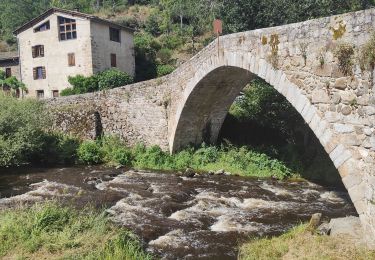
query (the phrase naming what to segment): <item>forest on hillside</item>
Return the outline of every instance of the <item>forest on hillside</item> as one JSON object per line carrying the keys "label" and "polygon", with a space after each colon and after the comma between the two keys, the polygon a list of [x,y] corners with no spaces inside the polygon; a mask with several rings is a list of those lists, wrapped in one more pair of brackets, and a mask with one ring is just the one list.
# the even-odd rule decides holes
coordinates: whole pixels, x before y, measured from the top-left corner
{"label": "forest on hillside", "polygon": [[18,27],[51,7],[56,7],[74,10],[97,15],[124,25],[134,27],[137,31],[135,39],[137,59],[137,80],[143,80],[165,75],[169,73],[182,62],[188,59],[213,39],[212,30],[212,22],[215,17],[224,20],[224,34],[243,31],[301,21],[313,18],[326,16],[369,8],[375,4],[375,0],[12,0],[0,0],[0,51],[7,51],[16,49],[16,40],[12,32]]}

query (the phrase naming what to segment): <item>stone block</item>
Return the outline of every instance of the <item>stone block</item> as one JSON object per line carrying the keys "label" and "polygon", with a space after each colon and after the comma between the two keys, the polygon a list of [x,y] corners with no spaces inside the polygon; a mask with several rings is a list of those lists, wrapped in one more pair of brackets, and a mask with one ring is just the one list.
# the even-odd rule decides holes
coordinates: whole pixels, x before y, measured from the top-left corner
{"label": "stone block", "polygon": [[338,123],[334,124],[334,130],[338,133],[351,133],[355,131],[354,127],[351,125],[345,124],[341,124]]}
{"label": "stone block", "polygon": [[314,90],[312,93],[312,103],[329,103],[330,101],[330,99],[326,91],[321,89],[317,89],[319,90]]}
{"label": "stone block", "polygon": [[348,78],[346,77],[342,77],[337,79],[336,80],[333,86],[333,87],[337,89],[344,90],[346,89],[348,82]]}

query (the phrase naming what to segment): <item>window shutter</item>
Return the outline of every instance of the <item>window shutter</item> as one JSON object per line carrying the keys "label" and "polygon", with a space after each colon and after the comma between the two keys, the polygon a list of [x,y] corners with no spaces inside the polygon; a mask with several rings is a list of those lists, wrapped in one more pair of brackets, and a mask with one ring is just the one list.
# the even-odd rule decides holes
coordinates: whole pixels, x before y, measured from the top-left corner
{"label": "window shutter", "polygon": [[35,81],[37,78],[37,68],[33,68],[33,77]]}
{"label": "window shutter", "polygon": [[111,67],[117,67],[117,65],[116,54],[111,54]]}
{"label": "window shutter", "polygon": [[44,45],[40,45],[40,56],[43,57],[44,57]]}
{"label": "window shutter", "polygon": [[68,56],[68,65],[71,66],[75,66],[75,54],[73,53],[69,53]]}
{"label": "window shutter", "polygon": [[72,58],[72,66],[75,66],[75,54],[73,53],[71,54]]}
{"label": "window shutter", "polygon": [[32,49],[32,57],[35,58],[36,56],[36,46],[33,46]]}
{"label": "window shutter", "polygon": [[45,67],[42,67],[42,73],[43,79],[46,79],[46,71]]}

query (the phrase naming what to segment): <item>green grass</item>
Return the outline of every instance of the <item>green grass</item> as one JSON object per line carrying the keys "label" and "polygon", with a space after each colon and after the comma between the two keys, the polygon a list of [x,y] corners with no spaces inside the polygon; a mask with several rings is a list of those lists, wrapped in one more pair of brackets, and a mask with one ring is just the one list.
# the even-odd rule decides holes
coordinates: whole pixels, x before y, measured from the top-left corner
{"label": "green grass", "polygon": [[143,251],[141,244],[136,236],[126,230],[116,226],[110,222],[103,212],[99,212],[93,209],[87,208],[80,210],[76,210],[71,207],[66,206],[62,206],[54,202],[43,204],[37,204],[29,208],[23,207],[0,211],[0,258],[15,259],[124,259],[133,260],[152,259],[152,257]]}
{"label": "green grass", "polygon": [[83,142],[78,150],[78,156],[82,163],[89,164],[106,163],[110,165],[122,165],[132,167],[139,169],[174,171],[183,171],[188,168],[198,171],[213,171],[222,170],[243,176],[262,177],[275,177],[279,179],[284,179],[293,175],[292,171],[283,163],[264,154],[254,151],[247,147],[238,148],[230,145],[217,147],[203,145],[197,149],[189,148],[175,154],[171,155],[167,152],[162,151],[158,146],[147,147],[138,145],[129,149],[120,139],[113,137],[104,137],[98,141],[87,141]]}
{"label": "green grass", "polygon": [[307,225],[303,224],[295,227],[288,232],[278,237],[257,239],[248,242],[241,246],[238,259],[241,260],[277,260],[281,259],[296,260],[302,259],[309,260],[318,260],[322,259],[329,260],[346,260],[360,260],[375,259],[375,251],[371,251],[363,247],[355,246],[355,243],[346,237],[341,237],[321,236],[307,231]]}

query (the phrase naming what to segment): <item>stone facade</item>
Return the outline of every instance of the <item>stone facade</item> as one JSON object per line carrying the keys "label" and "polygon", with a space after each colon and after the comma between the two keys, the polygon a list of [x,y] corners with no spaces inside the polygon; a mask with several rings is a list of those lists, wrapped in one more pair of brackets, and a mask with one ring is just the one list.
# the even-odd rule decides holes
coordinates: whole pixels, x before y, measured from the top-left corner
{"label": "stone facade", "polygon": [[[220,49],[215,41],[171,74],[161,79],[140,83],[106,92],[48,101],[50,108],[57,110],[66,105],[83,104],[100,114],[104,133],[120,135],[131,143],[142,141],[147,144],[156,144],[173,152],[191,143],[196,144],[204,141],[215,142],[222,124],[229,108],[238,94],[251,79],[257,76],[267,81],[290,102],[301,115],[320,141],[339,172],[359,215],[370,246],[375,246],[375,104],[373,71],[361,70],[358,62],[353,54],[353,66],[351,76],[346,76],[340,68],[335,52],[340,44],[352,44],[356,53],[368,41],[375,25],[375,9],[363,11],[282,26],[234,34],[220,37]],[[73,129],[78,120],[74,119],[61,125],[57,122],[56,127],[65,130],[67,125]],[[79,109],[70,112],[80,113]]]}
{"label": "stone facade", "polygon": [[18,53],[14,52],[7,52],[3,53],[0,53],[0,70],[5,71],[10,68],[11,76],[15,76],[16,78],[20,80],[20,71],[19,62]]}
{"label": "stone facade", "polygon": [[[21,74],[21,79],[28,89],[28,96],[33,97],[37,97],[37,91],[43,91],[44,97],[48,98],[53,97],[53,92],[60,92],[64,89],[71,87],[68,81],[68,77],[78,75],[90,76],[96,73],[112,67],[111,60],[111,54],[116,56],[115,67],[134,76],[135,66],[133,38],[133,31],[106,21],[80,13],[58,9],[51,9],[37,19],[36,21],[22,27],[16,31],[19,46]],[[69,29],[60,29],[59,21],[59,17],[75,20],[75,27],[76,39],[62,40],[60,36],[61,32]],[[120,42],[110,40],[110,28],[114,28],[120,31]],[[45,67],[45,76],[35,80],[35,67]],[[34,58],[32,48],[36,46],[43,46],[43,55]],[[34,30],[45,23],[49,23],[49,29],[38,31]],[[69,64],[69,59],[68,55],[74,55],[74,64]]]}

